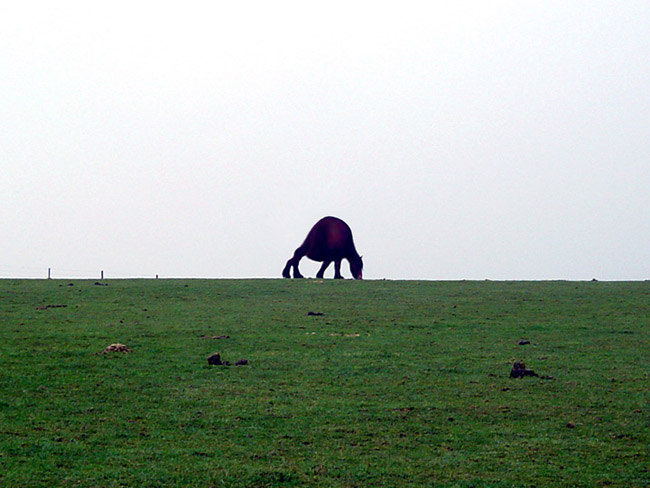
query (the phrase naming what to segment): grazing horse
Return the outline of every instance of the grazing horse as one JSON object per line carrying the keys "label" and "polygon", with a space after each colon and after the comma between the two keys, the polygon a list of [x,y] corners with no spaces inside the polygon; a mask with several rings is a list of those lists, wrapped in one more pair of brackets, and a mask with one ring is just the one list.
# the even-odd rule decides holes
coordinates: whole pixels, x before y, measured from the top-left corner
{"label": "grazing horse", "polygon": [[362,279],[362,272],[363,264],[362,259],[357,252],[354,245],[351,229],[344,221],[335,217],[324,217],[313,226],[302,245],[296,250],[292,258],[288,260],[282,274],[284,278],[290,278],[290,269],[294,270],[293,274],[294,278],[303,278],[298,268],[299,261],[305,256],[312,260],[323,263],[317,274],[317,278],[322,278],[326,269],[333,260],[335,267],[335,279],[343,279],[340,270],[342,259],[347,259],[350,265],[350,271],[355,279]]}

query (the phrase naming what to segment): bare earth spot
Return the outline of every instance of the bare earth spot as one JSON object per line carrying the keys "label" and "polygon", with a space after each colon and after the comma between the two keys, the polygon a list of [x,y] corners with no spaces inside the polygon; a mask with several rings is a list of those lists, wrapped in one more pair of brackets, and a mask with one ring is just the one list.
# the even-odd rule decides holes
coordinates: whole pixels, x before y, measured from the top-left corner
{"label": "bare earth spot", "polygon": [[36,307],[36,310],[44,310],[56,308],[64,308],[68,306],[66,305],[53,304],[49,304],[44,306],[38,307]]}

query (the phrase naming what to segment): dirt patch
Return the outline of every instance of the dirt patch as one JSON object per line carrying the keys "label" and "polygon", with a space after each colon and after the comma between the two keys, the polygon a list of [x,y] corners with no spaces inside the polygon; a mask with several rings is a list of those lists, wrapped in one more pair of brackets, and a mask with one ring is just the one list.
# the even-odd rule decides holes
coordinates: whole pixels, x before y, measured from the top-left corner
{"label": "dirt patch", "polygon": [[39,307],[36,307],[36,310],[44,310],[58,308],[63,308],[67,307],[67,305],[59,304],[49,304],[47,305]]}

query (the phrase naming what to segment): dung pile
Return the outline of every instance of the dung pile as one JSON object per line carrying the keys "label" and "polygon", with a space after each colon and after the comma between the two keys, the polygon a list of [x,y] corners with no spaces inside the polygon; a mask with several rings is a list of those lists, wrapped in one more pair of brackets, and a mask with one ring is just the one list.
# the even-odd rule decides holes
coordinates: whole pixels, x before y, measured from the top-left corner
{"label": "dung pile", "polygon": [[527,376],[539,376],[533,370],[527,369],[525,364],[522,362],[515,362],[510,373],[510,378],[521,378]]}

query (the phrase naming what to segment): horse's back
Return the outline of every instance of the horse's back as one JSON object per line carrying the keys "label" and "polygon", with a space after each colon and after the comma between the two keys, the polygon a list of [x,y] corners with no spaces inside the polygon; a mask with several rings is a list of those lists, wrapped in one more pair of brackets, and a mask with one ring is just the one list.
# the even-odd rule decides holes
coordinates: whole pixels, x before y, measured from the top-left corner
{"label": "horse's back", "polygon": [[340,256],[344,255],[346,251],[352,243],[352,235],[349,226],[341,219],[329,216],[323,218],[316,223],[311,230],[307,238],[308,250],[308,257],[318,260],[327,259],[336,259]]}

